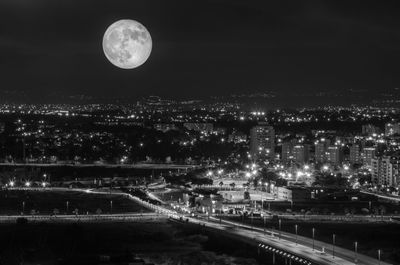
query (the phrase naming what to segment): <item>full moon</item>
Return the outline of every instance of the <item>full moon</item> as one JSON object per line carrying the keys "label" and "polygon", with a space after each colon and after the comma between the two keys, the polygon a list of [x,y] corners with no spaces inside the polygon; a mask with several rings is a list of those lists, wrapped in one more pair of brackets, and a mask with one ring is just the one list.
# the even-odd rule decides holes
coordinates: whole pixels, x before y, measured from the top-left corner
{"label": "full moon", "polygon": [[144,64],[150,55],[152,48],[152,40],[149,32],[143,25],[136,21],[127,19],[125,20],[120,20],[109,26],[104,35],[103,40],[103,48],[105,55],[110,62],[116,66],[123,69],[132,69]]}

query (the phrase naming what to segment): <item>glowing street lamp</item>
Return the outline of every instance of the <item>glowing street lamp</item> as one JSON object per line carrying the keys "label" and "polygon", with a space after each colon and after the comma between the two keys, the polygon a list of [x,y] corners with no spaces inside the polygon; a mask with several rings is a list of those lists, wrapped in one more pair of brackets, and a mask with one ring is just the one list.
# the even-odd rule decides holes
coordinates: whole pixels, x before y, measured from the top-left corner
{"label": "glowing street lamp", "polygon": [[315,248],[315,241],[314,243],[315,239],[315,228],[312,228],[312,232],[313,246],[313,252]]}
{"label": "glowing street lamp", "polygon": [[379,248],[378,253],[378,257],[379,265],[381,264],[381,251]]}
{"label": "glowing street lamp", "polygon": [[28,180],[25,184],[26,187],[30,187],[31,185],[31,184]]}
{"label": "glowing street lamp", "polygon": [[333,242],[332,247],[332,253],[334,259],[335,257],[335,246],[336,236],[334,233],[332,236],[332,244]]}
{"label": "glowing street lamp", "polygon": [[358,262],[357,257],[358,246],[358,242],[356,240],[354,243],[355,258],[355,263],[357,263]]}
{"label": "glowing street lamp", "polygon": [[11,187],[14,187],[15,184],[14,181],[10,181],[9,184]]}
{"label": "glowing street lamp", "polygon": [[281,239],[281,219],[278,220],[279,224],[279,239]]}

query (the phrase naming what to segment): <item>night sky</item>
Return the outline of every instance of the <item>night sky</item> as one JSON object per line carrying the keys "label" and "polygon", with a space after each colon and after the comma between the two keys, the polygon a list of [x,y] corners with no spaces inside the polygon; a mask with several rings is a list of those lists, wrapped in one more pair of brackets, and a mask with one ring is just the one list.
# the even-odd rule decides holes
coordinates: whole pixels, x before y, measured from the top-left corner
{"label": "night sky", "polygon": [[[124,97],[131,98],[153,95],[166,96],[170,98],[188,98],[272,91],[289,94],[301,91],[315,92],[347,88],[366,90],[365,93],[372,94],[383,89],[393,89],[400,86],[400,13],[395,1],[290,1],[215,0],[211,1],[165,0],[0,0],[0,69],[1,75],[0,90],[2,97],[13,99],[21,95],[34,100],[82,94],[94,97]],[[140,67],[132,70],[118,69],[105,59],[102,48],[102,37],[107,27],[115,21],[124,18],[137,20],[147,27],[153,38],[153,51],[148,61]]]}

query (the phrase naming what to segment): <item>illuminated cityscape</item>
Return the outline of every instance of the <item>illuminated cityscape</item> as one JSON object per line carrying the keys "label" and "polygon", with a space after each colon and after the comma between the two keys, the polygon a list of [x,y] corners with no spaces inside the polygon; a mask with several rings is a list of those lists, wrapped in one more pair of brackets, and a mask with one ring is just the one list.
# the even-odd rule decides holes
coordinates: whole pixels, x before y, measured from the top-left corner
{"label": "illuminated cityscape", "polygon": [[388,1],[282,1],[206,0],[202,1],[164,0],[35,0],[0,0],[0,265],[339,265],[400,265],[400,78],[399,73],[400,49],[400,20],[397,3]]}

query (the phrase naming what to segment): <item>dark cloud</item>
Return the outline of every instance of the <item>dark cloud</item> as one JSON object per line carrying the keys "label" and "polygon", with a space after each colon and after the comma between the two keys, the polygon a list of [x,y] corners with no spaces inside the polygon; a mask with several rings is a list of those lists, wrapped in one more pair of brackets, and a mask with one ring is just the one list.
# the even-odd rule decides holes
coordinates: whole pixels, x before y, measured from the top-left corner
{"label": "dark cloud", "polygon": [[[372,94],[376,89],[398,87],[400,79],[396,74],[399,70],[400,50],[400,23],[396,2],[383,1],[273,1],[217,0],[213,1],[153,0],[134,1],[130,0],[88,0],[82,1],[68,0],[1,0],[0,5],[0,69],[2,77],[0,90],[26,91],[33,96],[48,93],[68,95],[80,93],[95,96],[119,95],[123,97],[157,94],[173,97],[203,96],[275,89],[283,90],[289,93],[300,90],[315,91],[347,87],[368,89]],[[126,71],[117,69],[109,63],[103,55],[101,41],[105,29],[114,21],[123,18],[137,19],[148,28],[154,42],[152,55],[144,65],[134,70]]]}

